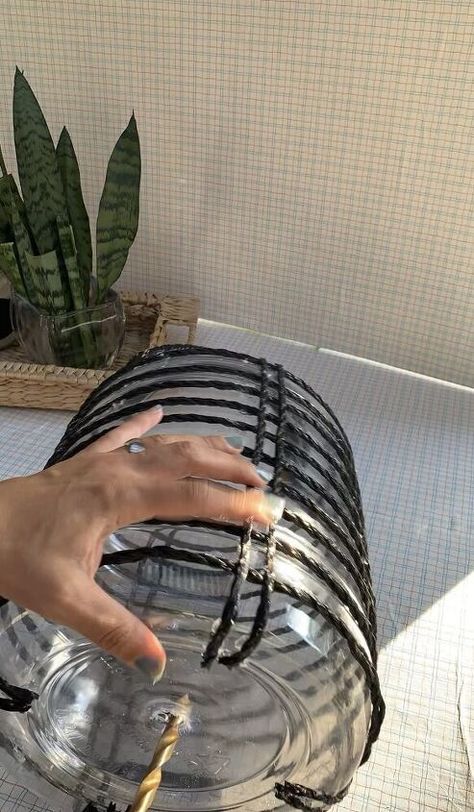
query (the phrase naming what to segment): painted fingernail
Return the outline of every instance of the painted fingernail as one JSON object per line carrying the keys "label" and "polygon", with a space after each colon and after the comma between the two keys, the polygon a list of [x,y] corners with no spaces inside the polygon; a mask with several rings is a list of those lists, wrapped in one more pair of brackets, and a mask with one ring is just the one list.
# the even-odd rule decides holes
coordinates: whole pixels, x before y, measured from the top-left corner
{"label": "painted fingernail", "polygon": [[268,517],[269,522],[272,524],[276,524],[282,518],[285,505],[285,500],[282,498],[272,493],[265,493],[263,497],[263,504],[264,510]]}
{"label": "painted fingernail", "polygon": [[262,468],[257,466],[256,471],[259,477],[266,482],[270,482],[273,477],[273,475]]}
{"label": "painted fingernail", "polygon": [[164,660],[160,660],[147,656],[143,656],[135,660],[135,667],[152,682],[153,685],[160,681],[163,675],[165,669],[166,663]]}
{"label": "painted fingernail", "polygon": [[238,450],[242,450],[244,446],[244,437],[237,435],[234,435],[225,437],[226,443],[233,448]]}

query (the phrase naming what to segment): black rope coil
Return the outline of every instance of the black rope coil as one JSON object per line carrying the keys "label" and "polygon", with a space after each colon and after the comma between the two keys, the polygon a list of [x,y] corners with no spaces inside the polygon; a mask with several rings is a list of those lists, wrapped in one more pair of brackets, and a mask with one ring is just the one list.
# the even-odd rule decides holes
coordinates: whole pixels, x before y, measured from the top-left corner
{"label": "black rope coil", "polygon": [[[105,381],[88,398],[70,425],[46,466],[54,465],[74,455],[130,416],[159,402],[166,408],[163,422],[212,424],[254,434],[254,447],[243,449],[256,465],[263,463],[273,468],[271,490],[302,507],[303,512],[287,504],[282,521],[309,539],[305,550],[273,529],[266,533],[256,530],[250,523],[243,528],[193,521],[175,523],[179,526],[219,529],[238,538],[238,554],[235,563],[223,555],[166,543],[151,547],[130,549],[104,555],[100,566],[117,566],[138,562],[163,560],[194,563],[213,571],[224,571],[233,576],[228,596],[202,656],[202,666],[209,667],[215,660],[232,669],[254,653],[266,630],[274,592],[288,596],[317,613],[338,632],[365,675],[373,710],[362,764],[368,758],[383,721],[384,705],[376,669],[376,618],[360,494],[352,451],[347,436],[332,410],[313,389],[280,366],[229,351],[179,346],[147,351]],[[365,640],[363,647],[349,626],[320,595],[274,576],[275,553],[304,566],[331,595],[335,595]],[[248,635],[238,650],[230,654],[223,650],[224,643],[239,615],[244,584],[255,583],[259,590],[258,606]],[[296,809],[311,810],[313,801],[328,806],[339,802],[348,791],[348,786],[334,796],[286,781],[275,786],[276,797]],[[25,713],[37,696],[26,689],[13,687],[0,678],[0,709]],[[359,598],[340,577],[336,578],[314,552],[319,547],[342,566],[358,592]],[[252,544],[264,549],[264,562],[260,570],[250,567]],[[220,397],[194,397],[193,388],[215,390]],[[159,397],[159,389],[176,390],[176,395]],[[195,372],[208,375],[206,383],[196,379]],[[245,404],[234,397],[239,393],[249,396]],[[223,409],[237,413],[231,419],[220,413]],[[188,407],[186,413],[172,411],[175,407]],[[185,358],[187,366],[170,363]],[[147,526],[160,527],[159,521],[146,522]],[[247,402],[255,397],[258,407]],[[91,803],[84,812],[96,810]],[[188,368],[195,376],[187,380]],[[111,803],[108,812],[117,809]]]}

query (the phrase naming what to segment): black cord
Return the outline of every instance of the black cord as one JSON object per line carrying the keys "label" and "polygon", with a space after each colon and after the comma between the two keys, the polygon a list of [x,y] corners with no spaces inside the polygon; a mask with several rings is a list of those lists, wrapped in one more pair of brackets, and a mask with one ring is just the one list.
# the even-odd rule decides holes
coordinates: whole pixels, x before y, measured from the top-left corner
{"label": "black cord", "polygon": [[[221,619],[211,637],[202,657],[202,666],[207,667],[216,659],[223,644],[237,618],[241,601],[242,589],[248,574],[252,540],[252,524],[248,523],[242,530],[241,534],[239,559],[228,599],[225,604]],[[266,361],[262,359],[260,363],[261,367],[261,380],[258,415],[258,422],[256,434],[255,447],[252,459],[256,466],[260,463],[263,452],[265,438],[267,393],[268,389],[268,374]],[[241,663],[251,652],[255,647],[257,643],[256,639],[259,633],[256,618],[250,637],[242,647],[240,651],[232,655],[222,654],[219,658],[220,662],[230,667]],[[269,591],[268,580],[264,580],[263,592]],[[269,557],[267,551],[267,562]]]}
{"label": "black cord", "polygon": [[[262,575],[262,586],[259,603],[253,624],[250,633],[239,650],[230,655],[224,655],[219,658],[219,662],[231,668],[244,662],[256,648],[260,642],[266,629],[271,603],[271,596],[274,584],[273,568],[275,551],[275,535],[273,527],[265,535],[266,552],[265,557],[265,565]],[[256,441],[253,459],[255,466],[260,463],[263,453],[266,417],[266,407],[269,375],[266,362],[262,361],[262,372],[260,396],[260,415],[256,435]],[[281,428],[283,416],[282,397],[280,393],[279,403],[278,428],[275,446],[275,470],[273,480],[274,491],[281,474],[280,458],[281,454]],[[279,370],[279,392],[281,392],[280,368]]]}

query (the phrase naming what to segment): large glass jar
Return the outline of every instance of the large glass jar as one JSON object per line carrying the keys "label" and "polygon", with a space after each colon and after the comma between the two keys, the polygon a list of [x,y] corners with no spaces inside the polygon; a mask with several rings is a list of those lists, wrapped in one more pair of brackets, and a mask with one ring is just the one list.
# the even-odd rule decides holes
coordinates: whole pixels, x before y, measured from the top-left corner
{"label": "large glass jar", "polygon": [[154,520],[116,532],[107,542],[105,562],[97,577],[104,588],[152,625],[169,653],[164,678],[154,687],[68,630],[50,624],[9,604],[3,607],[0,640],[1,671],[7,680],[39,694],[26,714],[0,714],[0,727],[11,762],[22,760],[21,772],[35,773],[35,789],[52,785],[61,796],[61,810],[77,810],[73,798],[94,802],[102,809],[112,802],[121,810],[131,803],[164,726],[183,695],[188,693],[191,705],[174,754],[164,768],[162,785],[152,810],[219,810],[326,809],[344,794],[358,765],[368,754],[382,721],[383,709],[376,672],[375,619],[360,497],[350,446],[334,414],[310,388],[277,366],[229,352],[187,347],[174,347],[148,351],[101,385],[74,418],[50,463],[67,458],[132,414],[161,402],[166,412],[159,433],[242,434],[247,455],[267,471],[272,489],[286,497],[285,514],[273,533],[252,530],[197,522],[167,523]]}

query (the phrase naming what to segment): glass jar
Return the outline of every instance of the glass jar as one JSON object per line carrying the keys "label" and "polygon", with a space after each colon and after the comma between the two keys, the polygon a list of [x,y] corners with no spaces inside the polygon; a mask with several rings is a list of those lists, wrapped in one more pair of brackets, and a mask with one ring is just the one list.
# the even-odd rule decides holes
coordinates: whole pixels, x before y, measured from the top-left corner
{"label": "glass jar", "polygon": [[27,714],[0,714],[0,728],[12,761],[22,759],[21,775],[35,775],[35,790],[51,785],[61,794],[61,810],[76,810],[71,797],[94,802],[101,809],[114,802],[120,810],[131,803],[167,720],[187,693],[191,704],[174,753],[163,769],[162,784],[152,810],[211,812],[220,809],[250,812],[291,808],[326,809],[346,792],[357,766],[367,757],[383,718],[383,705],[376,673],[375,618],[359,490],[350,445],[333,412],[308,386],[277,366],[233,353],[202,348],[174,347],[148,351],[99,386],[72,421],[49,464],[68,458],[125,418],[161,402],[166,414],[157,431],[174,434],[242,434],[246,454],[268,472],[271,488],[286,498],[285,514],[273,532],[200,522],[147,522],[119,530],[107,540],[104,564],[97,576],[102,587],[153,627],[168,652],[166,674],[155,687],[75,634],[8,604],[2,610],[0,634],[0,672],[9,681],[39,694]]}
{"label": "glass jar", "polygon": [[125,314],[120,296],[115,291],[110,290],[104,303],[80,310],[58,315],[52,315],[38,308],[14,291],[11,298],[12,318],[19,342],[28,360],[38,363],[77,368],[105,368],[112,365],[122,345],[125,332]]}

